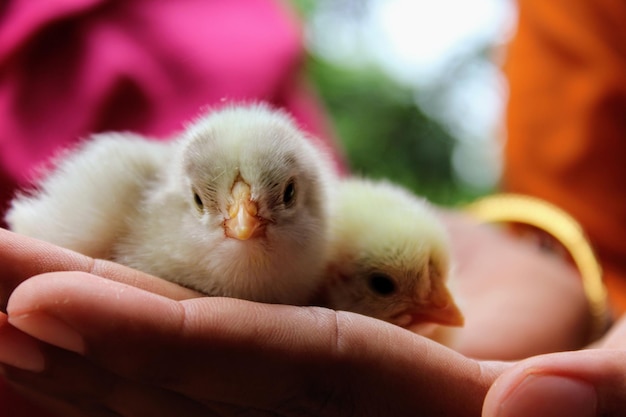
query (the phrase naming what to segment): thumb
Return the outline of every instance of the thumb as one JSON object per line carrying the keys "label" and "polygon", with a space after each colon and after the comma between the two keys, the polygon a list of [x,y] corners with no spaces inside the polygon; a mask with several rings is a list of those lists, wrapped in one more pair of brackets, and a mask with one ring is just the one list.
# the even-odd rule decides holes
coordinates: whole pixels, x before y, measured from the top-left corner
{"label": "thumb", "polygon": [[574,417],[609,416],[621,416],[626,408],[626,350],[597,349],[549,354],[535,357],[522,361],[499,376],[488,392],[483,407],[482,417],[524,417],[528,416],[541,417],[565,416]]}

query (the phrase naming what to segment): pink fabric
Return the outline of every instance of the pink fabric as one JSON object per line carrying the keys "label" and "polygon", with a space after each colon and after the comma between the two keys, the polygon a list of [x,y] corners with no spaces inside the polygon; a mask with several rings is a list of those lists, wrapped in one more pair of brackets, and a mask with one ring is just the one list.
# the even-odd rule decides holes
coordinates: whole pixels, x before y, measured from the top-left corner
{"label": "pink fabric", "polygon": [[[113,130],[129,130],[164,138],[180,130],[184,122],[196,116],[202,107],[232,100],[265,100],[291,111],[303,128],[320,138],[319,143],[335,152],[338,171],[346,169],[329,132],[324,113],[300,76],[303,49],[299,24],[294,14],[279,0],[8,0],[0,6],[0,170],[0,215],[17,187],[28,182],[35,168],[59,150],[94,132]],[[20,417],[43,414],[27,410],[21,402],[16,401],[0,380],[0,417]]]}
{"label": "pink fabric", "polygon": [[[33,168],[47,159],[60,148],[69,145],[90,133],[108,130],[130,130],[163,138],[177,131],[204,106],[231,100],[262,99],[290,110],[302,126],[336,151],[321,109],[299,75],[303,51],[299,23],[291,10],[287,10],[281,1],[251,0],[128,0],[124,1],[106,0],[9,0],[4,7],[0,29],[0,202],[6,202],[16,185],[22,185],[31,177]],[[338,156],[337,166],[341,171],[344,167]]]}

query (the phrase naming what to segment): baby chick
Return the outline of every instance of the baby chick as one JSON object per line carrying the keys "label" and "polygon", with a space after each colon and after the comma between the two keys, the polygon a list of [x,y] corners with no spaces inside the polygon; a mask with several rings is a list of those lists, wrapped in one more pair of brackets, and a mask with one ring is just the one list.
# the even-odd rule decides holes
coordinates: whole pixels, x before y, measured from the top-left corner
{"label": "baby chick", "polygon": [[338,205],[333,222],[333,241],[330,261],[327,267],[326,280],[320,292],[321,305],[338,310],[351,311],[384,320],[401,326],[415,328],[415,324],[430,323],[457,326],[462,325],[464,320],[446,285],[449,268],[449,251],[446,232],[425,200],[419,199],[406,190],[390,183],[351,178],[340,181],[338,185]]}
{"label": "baby chick", "polygon": [[6,220],[14,231],[52,242],[92,256],[104,257],[211,295],[235,297],[258,301],[297,304],[305,304],[320,282],[328,248],[329,211],[332,170],[328,157],[310,143],[287,114],[260,104],[225,107],[202,116],[172,142],[160,143],[129,135],[107,134],[96,136],[84,146],[62,158],[55,171],[42,181],[34,195],[19,195],[13,202]]}
{"label": "baby chick", "polygon": [[43,172],[35,189],[17,195],[12,202],[5,219],[10,228],[16,232],[50,242],[96,258],[110,258],[115,244],[128,227],[129,220],[134,215],[144,192],[156,179],[159,172],[167,162],[172,148],[169,144],[147,140],[143,137],[127,133],[109,133],[94,135],[74,149],[62,151],[51,165],[53,169]]}

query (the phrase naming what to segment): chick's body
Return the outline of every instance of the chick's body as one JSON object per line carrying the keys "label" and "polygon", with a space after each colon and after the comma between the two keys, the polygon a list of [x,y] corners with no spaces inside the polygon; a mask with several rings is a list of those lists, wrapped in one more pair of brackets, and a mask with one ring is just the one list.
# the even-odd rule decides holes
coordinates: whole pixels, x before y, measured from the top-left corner
{"label": "chick's body", "polygon": [[337,208],[333,222],[333,241],[330,260],[327,266],[326,279],[320,294],[322,304],[333,309],[351,311],[374,317],[405,327],[414,326],[421,323],[437,323],[447,325],[462,325],[463,317],[447,287],[450,259],[447,236],[443,227],[426,201],[419,199],[405,189],[387,182],[378,182],[356,178],[342,180],[338,183]]}
{"label": "chick's body", "polygon": [[61,152],[53,163],[53,168],[43,172],[37,188],[28,193],[18,194],[13,200],[6,216],[6,222],[13,231],[53,243],[95,258],[110,258],[115,244],[121,235],[127,232],[129,219],[136,217],[141,200],[156,181],[171,152],[171,144],[148,141],[143,137],[128,133],[109,133],[95,135],[75,148]]}
{"label": "chick's body", "polygon": [[[76,215],[105,227],[110,221],[116,225],[113,242],[107,243],[108,257],[115,261],[198,290],[209,295],[228,296],[258,301],[297,304],[306,303],[322,278],[322,270],[328,251],[329,211],[332,171],[326,155],[316,149],[286,114],[259,104],[241,106],[228,106],[200,117],[172,142],[164,144],[144,140],[141,145],[158,156],[148,159],[149,172],[130,181],[136,193],[120,195],[106,178],[112,173],[102,168],[92,183],[85,185],[82,169],[67,170],[59,169],[40,185],[40,191],[32,197],[17,197],[6,219],[13,229],[94,256],[82,242],[99,238],[94,234],[85,235],[79,224],[85,220],[69,220]],[[57,230],[42,236],[38,235],[38,226],[23,227],[23,222],[14,221],[26,210],[38,213],[25,223],[46,223],[46,208],[60,198],[83,202],[70,211],[57,213]],[[119,200],[119,210],[102,211],[90,205],[90,196],[101,192],[94,187],[94,183],[99,186],[106,182],[111,199]],[[52,182],[65,183],[66,195],[60,195],[49,187]],[[69,160],[94,159],[80,151],[61,162],[61,167]],[[59,238],[68,233],[79,235],[74,245]],[[101,146],[107,147],[110,141],[107,135],[100,135]],[[82,196],[71,192],[75,189],[83,190]]]}

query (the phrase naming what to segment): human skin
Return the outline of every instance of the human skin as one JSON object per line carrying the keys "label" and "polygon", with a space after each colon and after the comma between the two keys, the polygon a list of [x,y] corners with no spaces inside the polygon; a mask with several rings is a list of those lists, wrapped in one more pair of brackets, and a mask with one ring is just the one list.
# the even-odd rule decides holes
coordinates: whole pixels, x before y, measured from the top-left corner
{"label": "human skin", "polygon": [[[421,413],[428,415],[480,415],[484,397],[498,376],[513,365],[500,362],[475,360],[401,328],[355,314],[319,308],[272,305],[222,298],[198,298],[199,294],[116,264],[90,258],[0,230],[2,274],[1,305],[8,305],[8,315],[0,320],[0,357],[7,380],[27,396],[62,415],[83,416],[107,410],[115,415],[167,415],[185,409],[185,416],[242,413],[250,415],[399,415]],[[457,266],[461,295],[466,298],[468,325],[453,336],[451,347],[487,358],[502,343],[501,356],[521,355],[519,347],[504,353],[513,343],[503,344],[504,337],[484,338],[489,325],[504,335],[503,313],[489,316],[483,312],[500,301],[488,299],[502,292],[473,290],[480,302],[472,306],[472,287],[489,284],[487,279],[469,278],[480,253],[475,242],[490,242],[483,233],[503,247],[500,235],[461,219],[446,219],[452,233],[477,233],[472,240],[455,239],[454,252],[474,256]],[[569,334],[560,343],[564,345],[580,338],[580,326],[572,325]],[[511,274],[492,282],[505,286],[516,283]],[[496,256],[495,245],[490,259],[515,261],[515,257]],[[574,322],[578,307],[564,315]],[[511,308],[509,316],[513,319],[518,312]],[[507,249],[508,256],[519,252]],[[578,300],[574,289],[572,301]],[[521,332],[517,326],[511,334]]]}
{"label": "human skin", "polygon": [[486,397],[482,417],[562,416],[581,417],[604,416],[622,416],[626,407],[626,382],[623,377],[626,372],[626,321],[623,317],[612,328],[608,334],[591,348],[575,351],[554,353],[536,356],[519,362],[501,374],[491,387]]}
{"label": "human skin", "polygon": [[458,211],[440,210],[440,218],[447,227],[452,248],[451,287],[466,318],[463,328],[444,328],[448,335],[446,345],[470,357],[484,359],[513,360],[543,353],[582,348],[589,340],[590,320],[587,301],[581,283],[581,279],[574,267],[557,255],[538,248],[536,244],[514,237],[493,226],[479,224]]}
{"label": "human skin", "polygon": [[[428,340],[382,322],[349,313],[333,313],[329,310],[259,304],[229,299],[194,299],[178,302],[128,286],[81,273],[56,273],[39,276],[17,290],[9,310],[15,309],[15,325],[69,351],[46,345],[5,323],[0,328],[0,340],[18,339],[22,351],[39,351],[44,361],[27,360],[34,370],[26,371],[4,366],[7,376],[19,389],[64,416],[87,416],[98,410],[103,415],[164,415],[184,411],[186,415],[324,415],[481,415],[482,400],[487,392],[483,417],[571,415],[618,415],[626,404],[623,378],[626,341],[626,326],[621,321],[596,349],[537,356],[515,364],[470,360]],[[62,320],[80,334],[74,338],[62,327],[55,327],[50,317]],[[81,302],[59,303],[69,292]],[[150,313],[159,312],[159,316],[147,314],[141,305],[151,305]],[[159,351],[147,348],[159,344]]]}
{"label": "human skin", "polygon": [[[482,398],[496,375],[494,371],[451,350],[397,327],[359,315],[323,309],[261,304],[227,298],[199,298],[176,301],[125,285],[83,273],[54,273],[41,275],[27,281],[16,290],[9,304],[9,325],[1,327],[5,338],[21,339],[20,353],[28,352],[18,365],[30,368],[30,372],[5,366],[6,375],[22,389],[44,396],[46,405],[64,415],[86,415],[94,409],[108,409],[120,415],[171,415],[174,409],[188,416],[233,414],[298,416],[307,415],[402,415],[409,410],[419,410],[429,415],[442,413],[478,415],[482,404]],[[76,397],[90,399],[75,404]],[[436,389],[445,380],[446,390]]]}

